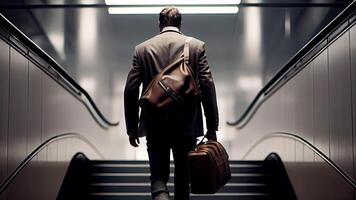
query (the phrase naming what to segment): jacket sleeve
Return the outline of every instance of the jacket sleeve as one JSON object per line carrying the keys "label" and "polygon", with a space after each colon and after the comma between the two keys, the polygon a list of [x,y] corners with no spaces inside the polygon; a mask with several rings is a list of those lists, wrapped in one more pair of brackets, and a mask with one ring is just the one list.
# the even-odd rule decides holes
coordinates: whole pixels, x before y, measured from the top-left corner
{"label": "jacket sleeve", "polygon": [[132,64],[132,68],[128,74],[127,80],[124,93],[124,100],[125,118],[126,126],[128,135],[136,137],[137,136],[137,132],[139,119],[139,107],[138,102],[139,92],[139,88],[142,82],[142,66],[140,66],[138,57],[137,48],[135,48]]}
{"label": "jacket sleeve", "polygon": [[206,57],[206,53],[204,43],[199,54],[198,69],[199,83],[201,94],[201,99],[204,110],[204,116],[205,114],[207,128],[209,131],[213,131],[218,130],[219,122],[218,110],[217,103],[216,95],[215,86],[213,79],[208,62]]}

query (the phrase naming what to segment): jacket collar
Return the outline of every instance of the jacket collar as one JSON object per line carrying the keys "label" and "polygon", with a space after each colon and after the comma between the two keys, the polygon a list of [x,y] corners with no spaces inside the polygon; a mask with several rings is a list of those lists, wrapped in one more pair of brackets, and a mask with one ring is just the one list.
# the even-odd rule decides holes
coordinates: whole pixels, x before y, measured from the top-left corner
{"label": "jacket collar", "polygon": [[178,28],[174,26],[166,26],[168,27],[164,27],[160,33],[161,34],[165,32],[176,32],[180,34],[182,34]]}

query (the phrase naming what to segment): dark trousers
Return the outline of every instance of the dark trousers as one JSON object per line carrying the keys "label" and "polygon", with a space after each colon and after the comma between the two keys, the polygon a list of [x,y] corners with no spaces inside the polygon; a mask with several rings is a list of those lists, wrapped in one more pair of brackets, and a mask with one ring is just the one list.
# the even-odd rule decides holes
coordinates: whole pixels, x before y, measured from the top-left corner
{"label": "dark trousers", "polygon": [[187,136],[176,134],[172,134],[171,135],[172,131],[164,133],[160,133],[152,134],[146,136],[151,174],[150,178],[151,182],[151,189],[153,200],[155,195],[159,195],[166,192],[165,197],[155,199],[166,200],[169,193],[167,187],[167,183],[169,179],[170,171],[170,150],[172,149],[174,161],[174,200],[189,200],[190,189],[189,188],[188,160],[188,152],[192,150],[195,146],[196,142],[196,137],[191,136]]}

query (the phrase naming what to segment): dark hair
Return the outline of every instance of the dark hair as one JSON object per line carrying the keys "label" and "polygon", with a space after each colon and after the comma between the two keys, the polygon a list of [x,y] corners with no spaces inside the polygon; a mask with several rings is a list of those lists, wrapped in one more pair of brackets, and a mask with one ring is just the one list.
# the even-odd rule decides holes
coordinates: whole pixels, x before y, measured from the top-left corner
{"label": "dark hair", "polygon": [[177,8],[173,7],[165,7],[159,14],[159,25],[162,29],[163,28],[167,26],[174,26],[179,28],[181,24],[181,20],[182,20],[181,14]]}

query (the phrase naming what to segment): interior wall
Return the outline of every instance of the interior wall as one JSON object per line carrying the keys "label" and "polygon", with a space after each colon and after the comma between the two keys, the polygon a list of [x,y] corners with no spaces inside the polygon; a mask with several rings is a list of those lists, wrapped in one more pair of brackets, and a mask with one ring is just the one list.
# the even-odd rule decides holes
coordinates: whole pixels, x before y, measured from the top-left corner
{"label": "interior wall", "polygon": [[[47,140],[59,135],[67,133],[77,133],[84,137],[99,150],[100,154],[95,151],[86,141],[76,137],[59,139],[46,146],[16,177],[10,184],[4,193],[0,194],[0,199],[55,199],[70,161],[77,152],[83,152],[90,159],[107,159],[122,158],[122,147],[120,138],[127,135],[120,134],[119,127],[105,129],[98,124],[81,101],[58,82],[54,76],[48,74],[39,66],[26,58],[21,50],[11,47],[4,41],[0,39],[0,166],[0,184],[19,166],[23,160],[41,144]],[[127,155],[133,157],[132,152]]]}
{"label": "interior wall", "polygon": [[[332,186],[343,194],[342,199],[353,199],[353,190],[347,182],[341,178],[342,185],[330,184],[327,187],[325,183],[332,183],[334,179],[331,175],[332,168],[325,170],[322,159],[301,143],[291,139],[279,138],[273,138],[265,140],[255,147],[250,153],[246,154],[255,143],[264,136],[276,132],[285,132],[295,134],[303,138],[320,150],[350,176],[355,178],[355,165],[356,160],[355,153],[355,126],[356,88],[355,84],[356,78],[355,56],[356,44],[356,25],[347,30],[308,63],[296,74],[268,97],[258,109],[253,117],[246,126],[236,131],[235,142],[232,146],[230,159],[263,159],[271,152],[277,152],[286,164],[292,183],[299,194],[297,194],[300,199],[322,199],[328,196],[321,197],[312,192],[305,192],[311,187],[320,193],[328,194],[325,190]],[[319,180],[318,188],[304,182],[308,179],[315,181],[308,182],[316,184]],[[319,173],[314,173],[315,180],[311,174],[312,169],[320,169]]]}

